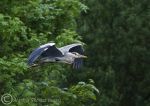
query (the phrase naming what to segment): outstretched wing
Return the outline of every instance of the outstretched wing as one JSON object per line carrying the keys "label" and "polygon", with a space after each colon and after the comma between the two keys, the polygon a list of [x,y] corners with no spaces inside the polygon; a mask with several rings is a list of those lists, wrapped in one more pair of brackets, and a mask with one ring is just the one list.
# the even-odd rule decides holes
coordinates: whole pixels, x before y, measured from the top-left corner
{"label": "outstretched wing", "polygon": [[[83,44],[75,43],[77,44],[73,44],[69,45],[59,48],[60,51],[64,53],[69,52],[76,52],[82,55],[83,55],[84,51],[82,45]],[[73,68],[78,69],[83,65],[83,59],[81,58],[77,58],[74,60],[73,67]]]}
{"label": "outstretched wing", "polygon": [[[78,43],[74,43],[76,44],[72,44],[65,46],[64,46],[58,49],[64,54],[67,52],[69,52],[70,49],[75,47],[80,46],[82,47],[82,44]],[[75,52],[75,51],[74,50],[74,52]]]}
{"label": "outstretched wing", "polygon": [[58,56],[58,55],[62,55],[61,51],[60,51],[55,47],[55,43],[48,43],[46,44],[45,44],[34,50],[30,55],[28,59],[28,64],[31,65],[39,58],[37,57],[43,56],[41,57],[54,56],[54,54]]}
{"label": "outstretched wing", "polygon": [[41,57],[59,57],[63,56],[63,54],[60,50],[55,47],[55,45],[54,45],[52,46],[51,46],[45,51],[41,54]]}

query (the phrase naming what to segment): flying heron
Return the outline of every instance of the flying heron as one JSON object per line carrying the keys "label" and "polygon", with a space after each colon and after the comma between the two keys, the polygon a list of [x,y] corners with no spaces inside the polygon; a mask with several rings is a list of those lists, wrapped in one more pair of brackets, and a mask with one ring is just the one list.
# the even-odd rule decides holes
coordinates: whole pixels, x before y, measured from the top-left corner
{"label": "flying heron", "polygon": [[[73,68],[78,69],[82,66],[83,62],[83,58],[87,58],[88,57],[83,55],[84,50],[83,49],[82,44],[78,43],[67,45],[63,47],[57,48],[55,45],[55,43],[48,43],[43,45],[42,45],[34,50],[30,55],[28,59],[28,65],[32,67],[33,66],[34,66],[45,63],[50,62],[58,62],[63,63],[72,64]],[[35,64],[36,63],[38,64]]]}

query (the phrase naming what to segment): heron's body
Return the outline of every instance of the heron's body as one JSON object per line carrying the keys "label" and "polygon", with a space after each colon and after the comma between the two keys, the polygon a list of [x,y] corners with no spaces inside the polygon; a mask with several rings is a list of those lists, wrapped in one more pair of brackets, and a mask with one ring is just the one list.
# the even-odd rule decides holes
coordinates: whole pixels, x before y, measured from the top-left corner
{"label": "heron's body", "polygon": [[65,63],[72,64],[73,63],[75,58],[71,57],[72,54],[68,53],[67,52],[64,56],[56,57],[49,57],[41,58],[40,62],[41,60],[41,63],[48,62],[56,62]]}
{"label": "heron's body", "polygon": [[50,62],[56,62],[63,63],[72,64],[74,68],[79,68],[82,64],[82,58],[86,58],[87,57],[81,54],[83,54],[83,50],[81,44],[73,44],[65,46],[60,48],[56,48],[54,43],[50,43],[43,45],[36,49],[32,52],[28,59],[28,63],[30,66],[34,65],[35,62],[38,61],[38,64]]}

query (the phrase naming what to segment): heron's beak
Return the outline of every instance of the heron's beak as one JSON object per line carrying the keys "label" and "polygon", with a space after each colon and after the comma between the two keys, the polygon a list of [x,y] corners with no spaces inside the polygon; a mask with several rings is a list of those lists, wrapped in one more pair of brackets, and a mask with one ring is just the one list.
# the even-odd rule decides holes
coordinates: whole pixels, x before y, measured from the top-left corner
{"label": "heron's beak", "polygon": [[84,55],[80,55],[81,58],[86,58],[88,57]]}

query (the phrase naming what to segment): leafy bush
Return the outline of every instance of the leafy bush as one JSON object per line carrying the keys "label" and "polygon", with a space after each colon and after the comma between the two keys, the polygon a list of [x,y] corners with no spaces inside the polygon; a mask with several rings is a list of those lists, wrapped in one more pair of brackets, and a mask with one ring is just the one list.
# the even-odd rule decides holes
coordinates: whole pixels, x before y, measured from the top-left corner
{"label": "leafy bush", "polygon": [[11,94],[13,96],[14,100],[11,105],[15,105],[24,106],[28,105],[33,106],[40,105],[63,106],[81,106],[88,103],[89,100],[96,100],[95,91],[99,92],[94,85],[83,82],[83,84],[79,83],[74,84],[68,83],[67,77],[72,71],[70,67],[66,65],[56,64],[46,64],[48,65],[33,68],[29,68],[26,63],[28,55],[30,54],[32,50],[42,44],[46,43],[50,41],[56,41],[58,45],[56,46],[63,46],[63,45],[75,42],[81,42],[81,38],[76,32],[76,19],[79,15],[81,11],[86,11],[87,7],[78,0],[28,0],[24,1],[12,0],[1,0],[0,3],[0,40],[1,44],[0,49],[0,95],[7,93]]}

